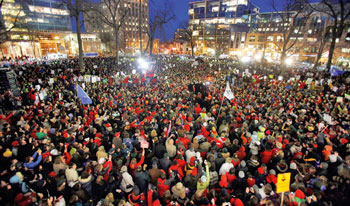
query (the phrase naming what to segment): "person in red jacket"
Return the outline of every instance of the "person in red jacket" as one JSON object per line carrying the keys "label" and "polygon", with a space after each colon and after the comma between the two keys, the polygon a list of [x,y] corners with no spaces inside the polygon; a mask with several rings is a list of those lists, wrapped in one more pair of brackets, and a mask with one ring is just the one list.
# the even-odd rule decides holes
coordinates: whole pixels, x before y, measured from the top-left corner
{"label": "person in red jacket", "polygon": [[138,187],[138,186],[135,185],[132,193],[128,195],[128,200],[131,205],[138,206],[142,206],[144,205],[144,201],[146,200],[144,193],[141,193],[140,195],[140,191]]}
{"label": "person in red jacket", "polygon": [[261,153],[261,163],[264,164],[268,164],[272,158],[272,152],[269,148],[265,148],[267,149]]}
{"label": "person in red jacket", "polygon": [[145,151],[143,148],[141,160],[138,163],[136,159],[137,158],[133,158],[131,161],[130,166],[129,164],[131,174],[134,178],[134,174],[138,166],[141,166],[144,162],[145,156],[144,158],[145,152]]}
{"label": "person in red jacket", "polygon": [[151,190],[148,191],[147,198],[147,202],[149,206],[160,206],[160,202],[156,192],[151,189]]}
{"label": "person in red jacket", "polygon": [[181,181],[184,176],[184,174],[180,166],[179,166],[177,161],[175,160],[174,159],[173,164],[171,167],[170,165],[169,172],[170,175],[173,171],[176,175],[177,173],[177,176]]}
{"label": "person in red jacket", "polygon": [[162,170],[162,173],[160,178],[158,178],[157,185],[158,190],[158,194],[161,198],[164,195],[165,191],[170,190],[170,187],[171,183],[174,179],[174,177],[172,177],[168,180],[167,178],[166,180],[166,174],[164,170]]}

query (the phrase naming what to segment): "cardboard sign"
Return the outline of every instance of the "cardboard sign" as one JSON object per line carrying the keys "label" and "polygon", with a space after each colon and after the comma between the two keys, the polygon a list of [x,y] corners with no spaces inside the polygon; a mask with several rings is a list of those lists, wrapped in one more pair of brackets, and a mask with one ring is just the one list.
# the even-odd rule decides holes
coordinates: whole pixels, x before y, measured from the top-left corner
{"label": "cardboard sign", "polygon": [[332,119],[330,115],[326,114],[325,113],[323,117],[324,121],[325,121],[329,124],[332,124]]}
{"label": "cardboard sign", "polygon": [[343,97],[337,97],[337,101],[335,102],[342,103],[343,101]]}
{"label": "cardboard sign", "polygon": [[309,85],[310,84],[312,83],[313,79],[314,78],[308,78],[305,83]]}
{"label": "cardboard sign", "polygon": [[350,94],[345,93],[344,95],[346,99],[350,100]]}
{"label": "cardboard sign", "polygon": [[278,173],[277,180],[277,186],[276,184],[277,189],[276,192],[279,193],[288,192],[290,189],[290,181],[291,173],[280,173],[279,175]]}
{"label": "cardboard sign", "polygon": [[144,140],[140,142],[140,147],[143,148],[148,148],[149,147],[149,143],[146,141]]}

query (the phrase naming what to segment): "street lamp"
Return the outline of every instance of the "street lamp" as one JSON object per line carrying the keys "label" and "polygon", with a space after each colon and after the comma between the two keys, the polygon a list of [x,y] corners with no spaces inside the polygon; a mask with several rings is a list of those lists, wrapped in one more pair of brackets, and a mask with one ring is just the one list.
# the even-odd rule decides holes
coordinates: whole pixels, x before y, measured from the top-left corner
{"label": "street lamp", "polygon": [[284,62],[287,66],[291,66],[294,62],[292,58],[288,58],[287,59],[286,58]]}

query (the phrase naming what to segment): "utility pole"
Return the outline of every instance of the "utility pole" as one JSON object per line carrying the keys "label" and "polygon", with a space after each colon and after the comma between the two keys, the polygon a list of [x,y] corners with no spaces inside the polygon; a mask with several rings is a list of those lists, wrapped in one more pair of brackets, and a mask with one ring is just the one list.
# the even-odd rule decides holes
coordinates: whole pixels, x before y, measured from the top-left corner
{"label": "utility pole", "polygon": [[142,4],[141,6],[142,0],[139,0],[139,30],[140,46],[140,52],[141,56],[143,54],[142,41],[142,24],[141,17],[142,19],[142,14],[141,9],[142,11]]}

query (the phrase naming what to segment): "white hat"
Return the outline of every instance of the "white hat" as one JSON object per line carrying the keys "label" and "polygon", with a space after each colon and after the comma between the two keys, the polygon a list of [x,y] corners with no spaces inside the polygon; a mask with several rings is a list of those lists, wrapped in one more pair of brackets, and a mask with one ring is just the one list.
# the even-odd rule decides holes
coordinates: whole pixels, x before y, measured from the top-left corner
{"label": "white hat", "polygon": [[105,162],[105,158],[100,158],[99,160],[99,164],[103,164]]}
{"label": "white hat", "polygon": [[290,162],[290,169],[296,170],[297,168],[297,167],[296,163],[292,162],[291,164]]}
{"label": "white hat", "polygon": [[330,162],[334,163],[335,162],[337,161],[337,156],[333,154],[331,155],[329,155]]}
{"label": "white hat", "polygon": [[244,172],[243,171],[239,171],[238,175],[240,179],[241,178],[244,178],[245,176]]}
{"label": "white hat", "polygon": [[57,149],[52,149],[54,150],[51,150],[50,154],[54,156],[60,155],[60,154]]}

